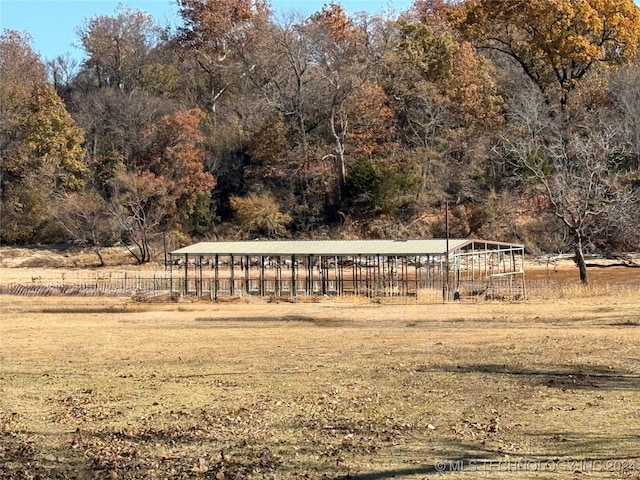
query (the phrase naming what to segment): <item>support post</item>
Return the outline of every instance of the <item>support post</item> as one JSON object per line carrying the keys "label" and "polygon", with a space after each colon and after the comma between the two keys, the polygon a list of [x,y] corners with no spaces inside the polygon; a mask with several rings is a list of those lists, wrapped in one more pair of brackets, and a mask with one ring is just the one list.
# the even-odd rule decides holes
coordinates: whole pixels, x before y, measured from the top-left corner
{"label": "support post", "polygon": [[188,254],[185,254],[185,269],[184,288],[184,295],[186,296],[188,293],[188,266],[189,262],[188,258]]}
{"label": "support post", "polygon": [[443,303],[449,301],[449,249],[449,215],[448,200],[445,204],[445,228],[446,232],[445,249],[445,275],[443,285]]}
{"label": "support post", "polygon": [[215,255],[214,274],[214,301],[217,301],[218,297],[219,279],[219,258],[218,254]]}
{"label": "support post", "polygon": [[249,270],[250,268],[250,261],[249,256],[245,256],[245,294],[249,296],[250,284],[249,280],[250,278]]}
{"label": "support post", "polygon": [[291,293],[294,298],[297,294],[296,289],[297,289],[296,282],[296,256],[292,254],[291,261]]}
{"label": "support post", "polygon": [[263,296],[265,295],[265,265],[264,256],[260,256],[260,295]]}
{"label": "support post", "polygon": [[174,255],[170,254],[169,273],[170,296],[173,297],[173,256]]}
{"label": "support post", "polygon": [[276,266],[274,274],[274,295],[278,296],[281,295],[281,287],[280,283],[281,279],[281,257],[277,255],[276,260]]}
{"label": "support post", "polygon": [[234,296],[235,287],[234,268],[234,256],[230,254],[230,263],[231,267],[230,274],[230,296]]}

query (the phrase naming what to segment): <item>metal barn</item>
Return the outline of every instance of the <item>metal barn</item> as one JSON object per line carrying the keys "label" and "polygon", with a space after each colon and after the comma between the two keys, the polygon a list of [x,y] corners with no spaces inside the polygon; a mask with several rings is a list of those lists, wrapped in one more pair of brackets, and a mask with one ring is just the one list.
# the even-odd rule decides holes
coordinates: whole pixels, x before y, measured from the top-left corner
{"label": "metal barn", "polygon": [[309,296],[346,296],[350,295],[371,297],[418,296],[445,301],[480,296],[509,299],[525,298],[524,245],[469,239],[432,239],[428,240],[352,240],[205,242],[198,243],[170,252],[171,290],[173,296],[188,296],[207,297],[214,301],[220,298],[249,295],[284,297]]}

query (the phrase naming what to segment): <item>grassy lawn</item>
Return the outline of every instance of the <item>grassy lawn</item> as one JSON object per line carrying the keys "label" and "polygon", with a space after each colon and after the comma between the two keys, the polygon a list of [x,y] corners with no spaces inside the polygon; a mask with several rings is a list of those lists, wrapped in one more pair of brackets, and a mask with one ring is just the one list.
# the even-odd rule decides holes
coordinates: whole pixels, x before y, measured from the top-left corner
{"label": "grassy lawn", "polygon": [[367,479],[448,477],[457,478],[640,478],[640,299],[635,293],[509,304],[390,305],[337,303],[218,303],[137,304],[124,299],[44,298],[0,297],[0,477],[22,479],[77,478],[124,479],[199,478],[232,479],[360,478]]}

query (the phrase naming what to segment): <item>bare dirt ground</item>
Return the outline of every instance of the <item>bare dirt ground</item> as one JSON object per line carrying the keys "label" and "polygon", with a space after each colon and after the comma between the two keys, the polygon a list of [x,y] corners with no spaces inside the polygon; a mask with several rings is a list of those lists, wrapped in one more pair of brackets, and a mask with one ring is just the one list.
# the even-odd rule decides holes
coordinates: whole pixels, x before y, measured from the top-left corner
{"label": "bare dirt ground", "polygon": [[[124,298],[45,298],[0,296],[0,479],[158,479],[171,478],[260,479],[340,478],[365,479],[452,477],[461,478],[640,478],[640,297],[630,282],[623,288],[597,287],[516,303],[493,302],[429,305],[389,305],[327,301],[301,304],[253,302],[141,304]],[[36,267],[0,269],[0,282],[9,274],[40,274]],[[622,269],[633,277],[637,269]]]}
{"label": "bare dirt ground", "polygon": [[18,248],[0,247],[0,282],[8,283],[13,282],[28,282],[35,278],[42,279],[58,279],[63,276],[70,277],[94,274],[103,274],[110,271],[128,271],[133,272],[164,271],[163,266],[157,262],[149,263],[141,266],[136,264],[133,258],[124,247],[118,247],[103,249],[102,254],[105,260],[105,266],[100,268],[98,257],[92,251],[63,245],[26,248]]}

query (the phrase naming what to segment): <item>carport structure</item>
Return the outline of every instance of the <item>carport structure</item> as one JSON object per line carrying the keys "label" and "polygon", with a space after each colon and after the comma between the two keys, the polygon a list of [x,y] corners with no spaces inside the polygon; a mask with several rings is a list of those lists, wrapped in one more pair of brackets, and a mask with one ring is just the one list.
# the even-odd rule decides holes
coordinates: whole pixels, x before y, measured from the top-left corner
{"label": "carport structure", "polygon": [[490,295],[503,298],[525,298],[524,245],[469,239],[431,239],[426,240],[316,240],[280,241],[201,242],[170,252],[171,292],[173,296],[189,296],[208,297],[215,301],[220,297],[252,295],[281,297],[347,295],[374,297],[399,296],[417,296],[419,292],[429,291],[441,300],[459,299],[475,295]]}

